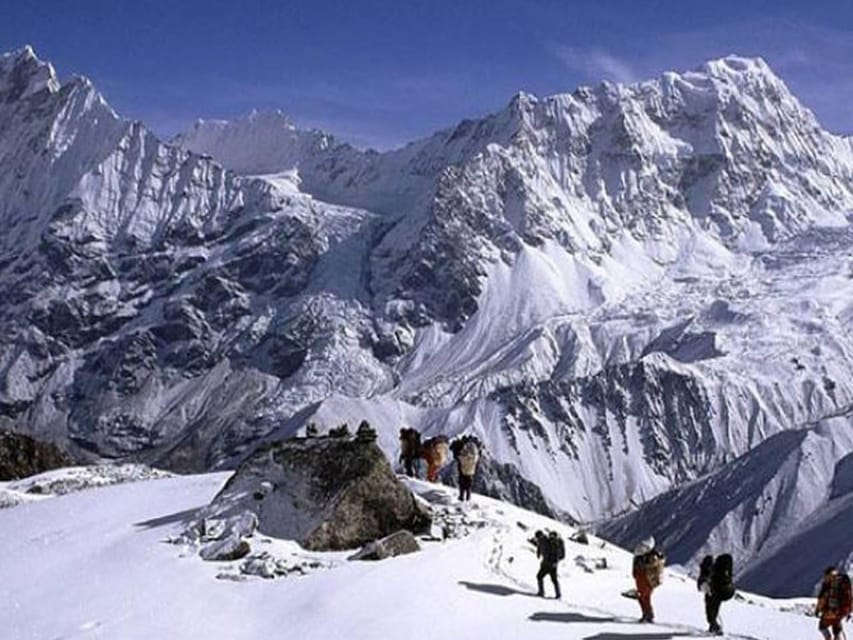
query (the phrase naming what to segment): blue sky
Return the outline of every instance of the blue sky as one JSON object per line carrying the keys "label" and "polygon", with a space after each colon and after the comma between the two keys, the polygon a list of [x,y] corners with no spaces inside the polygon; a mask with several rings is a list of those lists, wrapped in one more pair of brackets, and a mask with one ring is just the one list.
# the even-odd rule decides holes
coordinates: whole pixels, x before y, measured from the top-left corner
{"label": "blue sky", "polygon": [[146,1],[42,0],[35,2],[0,1],[0,51],[32,43],[39,56],[54,63],[61,77],[77,73],[90,77],[120,114],[143,120],[162,135],[170,135],[190,125],[198,117],[234,118],[253,109],[281,108],[301,125],[320,127],[361,145],[387,148],[427,134],[439,128],[501,108],[519,89],[542,95],[570,91],[578,85],[602,80],[630,81],[652,77],[665,70],[691,69],[707,59],[732,53],[763,56],[830,131],[853,134],[853,0],[698,1],[694,0],[597,0],[593,2],[534,0],[337,1],[197,0]]}

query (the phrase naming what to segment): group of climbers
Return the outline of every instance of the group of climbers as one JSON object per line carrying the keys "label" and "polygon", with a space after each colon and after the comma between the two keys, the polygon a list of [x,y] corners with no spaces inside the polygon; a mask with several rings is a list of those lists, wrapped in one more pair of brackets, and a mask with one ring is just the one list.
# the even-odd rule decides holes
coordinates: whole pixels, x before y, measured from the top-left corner
{"label": "group of climbers", "polygon": [[[819,619],[818,628],[825,640],[840,640],[844,638],[843,622],[853,611],[853,593],[851,589],[851,581],[848,575],[831,565],[824,572],[815,613]],[[706,555],[701,562],[697,585],[698,590],[704,594],[705,612],[709,633],[723,635],[723,630],[719,618],[722,603],[733,598],[736,592],[733,579],[733,559],[731,554],[726,553],[716,556]],[[639,544],[635,551],[633,569],[637,594],[641,609],[643,622],[654,622],[654,615],[651,600],[652,591],[661,583],[666,556],[656,547],[653,537]]]}
{"label": "group of climbers", "polygon": [[483,447],[481,441],[473,435],[465,435],[450,442],[447,436],[441,434],[421,442],[421,435],[415,428],[400,428],[400,461],[403,465],[406,474],[411,477],[419,477],[421,460],[427,463],[426,479],[431,482],[436,482],[441,469],[446,465],[451,452],[454,457],[458,474],[459,494],[460,501],[470,500],[471,490]]}
{"label": "group of climbers", "polygon": [[[447,436],[439,435],[422,442],[420,433],[414,428],[401,428],[400,433],[401,461],[407,475],[417,478],[420,474],[420,460],[427,463],[426,479],[435,483],[451,452],[456,463],[460,501],[470,500],[472,487],[483,448],[481,441],[473,435],[465,435],[450,442]],[[834,567],[828,567],[824,573],[815,613],[819,620],[818,627],[825,640],[840,640],[844,639],[843,622],[853,610],[850,579],[846,573],[840,572]],[[698,590],[704,594],[705,613],[709,632],[718,635],[723,633],[719,617],[722,603],[733,598],[736,592],[733,580],[733,558],[729,553],[716,556],[706,555],[701,562],[697,585]],[[665,555],[656,545],[654,537],[649,537],[635,547],[632,572],[636,588],[630,595],[638,600],[641,608],[641,622],[654,623],[652,593],[662,582],[665,564]],[[544,580],[546,576],[551,579],[557,600],[562,596],[558,576],[558,564],[566,556],[563,539],[555,532],[537,531],[531,541],[541,562],[536,576],[539,597],[544,597]]]}

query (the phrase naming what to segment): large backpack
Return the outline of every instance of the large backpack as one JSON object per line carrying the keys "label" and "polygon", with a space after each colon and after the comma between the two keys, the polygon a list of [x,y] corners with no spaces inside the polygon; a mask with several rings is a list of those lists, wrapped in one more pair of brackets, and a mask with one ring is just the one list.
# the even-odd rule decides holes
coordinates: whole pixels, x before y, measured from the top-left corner
{"label": "large backpack", "polygon": [[840,573],[833,576],[831,581],[828,586],[825,603],[825,610],[843,617],[849,614],[851,610],[851,584],[849,576],[844,573]]}
{"label": "large backpack", "polygon": [[715,559],[711,571],[711,589],[713,594],[718,598],[723,601],[731,599],[735,594],[735,588],[733,582],[733,560],[731,554],[722,554]]}
{"label": "large backpack", "polygon": [[565,556],[565,547],[563,539],[559,535],[551,534],[549,539],[553,547],[553,551],[554,555],[558,561],[564,560]]}
{"label": "large backpack", "polygon": [[459,462],[461,473],[467,476],[472,476],[475,474],[476,468],[479,458],[479,450],[476,444],[472,440],[468,440],[461,449],[459,456]]}
{"label": "large backpack", "polygon": [[697,589],[701,591],[707,585],[706,590],[710,585],[710,580],[714,559],[712,555],[706,555],[701,562],[699,575],[697,579]]}
{"label": "large backpack", "polygon": [[550,564],[555,565],[565,557],[565,547],[562,538],[554,532],[552,532],[543,540],[543,559]]}
{"label": "large backpack", "polygon": [[643,567],[650,586],[654,589],[662,583],[665,560],[663,554],[656,550],[652,550],[644,555],[642,559]]}
{"label": "large backpack", "polygon": [[840,587],[842,592],[841,603],[842,601],[842,614],[845,616],[850,614],[853,609],[853,593],[851,590],[851,580],[848,574],[844,573],[840,573],[839,576]]}

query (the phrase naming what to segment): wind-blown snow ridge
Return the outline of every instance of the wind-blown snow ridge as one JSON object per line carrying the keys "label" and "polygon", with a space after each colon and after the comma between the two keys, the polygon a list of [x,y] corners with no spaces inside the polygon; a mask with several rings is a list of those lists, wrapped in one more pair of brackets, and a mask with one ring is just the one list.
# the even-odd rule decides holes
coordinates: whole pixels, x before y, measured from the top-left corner
{"label": "wind-blown snow ridge", "polygon": [[0,116],[0,220],[7,230],[0,242],[0,424],[66,443],[90,454],[153,461],[184,471],[230,465],[261,439],[299,433],[310,420],[326,428],[367,418],[379,429],[382,448],[396,457],[396,431],[406,423],[430,434],[476,432],[496,458],[539,485],[552,506],[578,520],[599,520],[624,513],[666,491],[722,468],[775,435],[819,422],[853,404],[853,278],[853,151],[848,140],[827,133],[762,61],[728,57],[692,71],[625,86],[607,83],[545,98],[520,93],[500,112],[452,127],[391,152],[361,152],[323,133],[299,131],[283,114],[255,114],[235,123],[201,123],[171,144],[162,143],[141,124],[121,120],[85,78],[57,84],[51,67],[26,50],[2,57]]}

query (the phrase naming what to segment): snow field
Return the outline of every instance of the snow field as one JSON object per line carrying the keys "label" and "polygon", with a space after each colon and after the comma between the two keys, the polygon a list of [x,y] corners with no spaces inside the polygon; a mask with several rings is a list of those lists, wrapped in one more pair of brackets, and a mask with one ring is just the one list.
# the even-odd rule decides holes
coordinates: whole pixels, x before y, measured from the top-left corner
{"label": "snow field", "polygon": [[[477,496],[467,505],[457,505],[451,489],[411,480],[411,487],[443,514],[460,514],[470,524],[471,535],[442,542],[425,542],[423,552],[375,563],[348,563],[344,554],[312,554],[326,566],[307,577],[216,579],[234,563],[206,563],[191,548],[166,543],[193,511],[207,503],[228,477],[224,472],[92,489],[0,511],[0,563],[5,575],[0,590],[0,611],[7,636],[16,640],[105,639],[258,640],[281,636],[324,639],[467,637],[517,638],[652,639],[703,635],[702,601],[691,579],[671,570],[654,598],[659,625],[638,625],[638,604],[619,595],[631,586],[629,553],[591,537],[589,546],[567,541],[567,560],[560,565],[563,601],[535,598],[535,575],[538,565],[529,539],[537,527],[555,529],[568,538],[574,529],[500,502]],[[816,620],[778,610],[791,604],[755,598],[759,605],[733,601],[723,606],[723,622],[733,637],[774,638],[806,637],[813,634]],[[292,542],[264,543],[261,536],[252,545],[292,553]],[[594,565],[597,559],[606,559],[607,569],[584,570],[579,564]]]}

